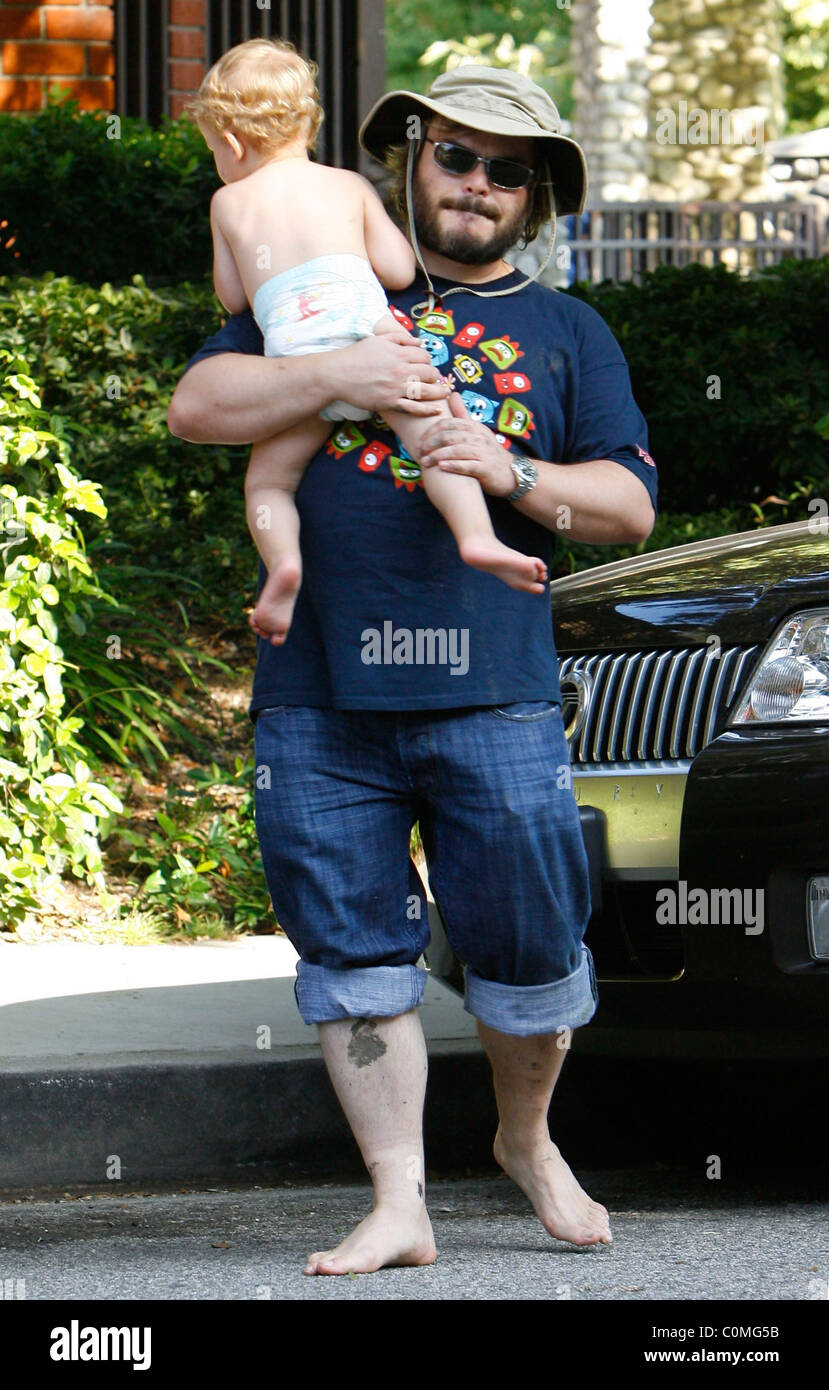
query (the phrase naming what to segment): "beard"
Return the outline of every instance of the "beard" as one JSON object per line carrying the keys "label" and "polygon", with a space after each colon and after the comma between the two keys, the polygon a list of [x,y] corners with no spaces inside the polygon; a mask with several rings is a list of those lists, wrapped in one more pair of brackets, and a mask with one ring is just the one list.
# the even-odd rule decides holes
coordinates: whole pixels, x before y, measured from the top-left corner
{"label": "beard", "polygon": [[428,202],[421,189],[415,184],[413,191],[413,211],[415,226],[420,243],[430,250],[458,263],[473,266],[496,262],[520,239],[528,210],[523,209],[498,226],[493,218],[491,235],[482,239],[480,235],[461,228],[441,230],[439,218],[441,207],[448,207],[492,218],[493,209],[485,200],[469,195],[460,195],[457,199],[435,206]]}

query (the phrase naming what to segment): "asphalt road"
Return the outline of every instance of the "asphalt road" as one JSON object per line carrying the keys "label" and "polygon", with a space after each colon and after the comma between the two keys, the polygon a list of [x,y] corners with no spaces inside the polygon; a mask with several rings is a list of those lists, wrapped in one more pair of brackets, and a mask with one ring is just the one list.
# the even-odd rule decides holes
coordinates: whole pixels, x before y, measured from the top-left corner
{"label": "asphalt road", "polygon": [[770,1175],[731,1185],[688,1171],[656,1166],[577,1173],[587,1190],[611,1209],[614,1246],[581,1250],[549,1239],[522,1194],[504,1177],[493,1175],[429,1181],[427,1195],[439,1251],[435,1266],[340,1278],[307,1277],[301,1272],[306,1254],[340,1239],[369,1210],[368,1188],[360,1185],[283,1186],[129,1195],[108,1191],[103,1195],[5,1200],[0,1206],[0,1280],[8,1296],[35,1300],[548,1300],[613,1301],[684,1300],[826,1300],[829,1277],[829,1223],[821,1185],[807,1175]]}

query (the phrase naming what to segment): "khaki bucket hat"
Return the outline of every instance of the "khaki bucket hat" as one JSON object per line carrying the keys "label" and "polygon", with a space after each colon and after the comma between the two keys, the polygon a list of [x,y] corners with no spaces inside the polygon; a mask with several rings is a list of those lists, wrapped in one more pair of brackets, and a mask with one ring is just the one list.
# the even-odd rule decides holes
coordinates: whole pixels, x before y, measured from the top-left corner
{"label": "khaki bucket hat", "polygon": [[360,126],[359,139],[365,151],[381,162],[388,147],[405,143],[423,132],[410,119],[415,116],[427,121],[435,113],[448,121],[487,133],[534,139],[543,145],[554,185],[555,205],[558,215],[582,212],[587,190],[587,171],[583,151],[575,141],[561,134],[561,121],[555,103],[540,86],[513,70],[466,64],[437,76],[426,96],[405,90],[388,93],[377,102]]}

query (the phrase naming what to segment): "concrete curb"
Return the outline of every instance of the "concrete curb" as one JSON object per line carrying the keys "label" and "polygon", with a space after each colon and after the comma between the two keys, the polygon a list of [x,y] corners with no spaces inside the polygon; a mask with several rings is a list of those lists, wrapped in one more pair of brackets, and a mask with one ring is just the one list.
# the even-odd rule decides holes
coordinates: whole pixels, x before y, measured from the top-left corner
{"label": "concrete curb", "polygon": [[[150,1183],[365,1176],[365,1171],[321,1059],[277,1057],[266,1061],[233,1060],[186,1064],[155,1061],[150,1065],[118,1065],[5,1073],[0,1080],[0,1191],[80,1185],[113,1187],[120,1178],[130,1189]],[[461,1043],[431,1055],[424,1130],[430,1167],[459,1169],[489,1165],[496,1121],[488,1065],[481,1052]]]}
{"label": "concrete curb", "polygon": [[[131,1189],[157,1183],[365,1176],[365,1170],[327,1074],[313,1028],[301,1023],[293,995],[294,952],[282,938],[196,946],[104,947],[67,943],[3,948],[0,965],[0,1159],[0,1192],[71,1187],[110,1187],[119,1180]],[[429,1167],[459,1169],[490,1165],[496,1118],[489,1069],[471,1018],[456,995],[430,979],[421,1011],[430,1064],[425,1123]]]}

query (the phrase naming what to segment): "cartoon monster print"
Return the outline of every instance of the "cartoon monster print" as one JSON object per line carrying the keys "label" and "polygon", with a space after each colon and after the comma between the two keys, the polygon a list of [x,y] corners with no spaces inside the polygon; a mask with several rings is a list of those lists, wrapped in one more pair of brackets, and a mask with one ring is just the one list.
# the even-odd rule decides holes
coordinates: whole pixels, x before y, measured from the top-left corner
{"label": "cartoon monster print", "polygon": [[411,318],[402,311],[398,309],[393,305],[389,305],[389,311],[396,320],[408,331],[413,331],[414,326]]}
{"label": "cartoon monster print", "polygon": [[510,396],[503,401],[497,420],[497,429],[515,437],[528,438],[535,427],[532,413],[526,405]]}
{"label": "cartoon monster print", "polygon": [[495,366],[502,369],[511,367],[518,358],[524,355],[520,349],[517,342],[513,342],[507,335],[503,337],[490,339],[480,344],[480,351],[493,362]]}
{"label": "cartoon monster print", "polygon": [[363,449],[358,462],[359,470],[367,472],[374,472],[391,452],[391,447],[378,441],[374,440]]}
{"label": "cartoon monster print", "polygon": [[453,360],[453,371],[455,375],[468,384],[472,384],[482,379],[483,373],[482,366],[470,356],[466,354],[457,354]]}
{"label": "cartoon monster print", "polygon": [[525,373],[517,372],[509,372],[507,373],[495,373],[493,379],[496,390],[503,395],[510,392],[521,393],[531,389],[531,380]]}
{"label": "cartoon monster print", "polygon": [[451,311],[445,311],[436,309],[420,317],[417,322],[419,328],[432,333],[451,337],[455,331],[453,316]]}
{"label": "cartoon monster print", "polygon": [[454,343],[460,347],[469,348],[476,346],[480,341],[485,328],[483,324],[476,322],[472,322],[467,324],[455,338]]}
{"label": "cartoon monster print", "polygon": [[461,399],[474,420],[487,424],[494,420],[498,403],[472,390],[466,390],[461,393]]}
{"label": "cartoon monster print", "polygon": [[391,454],[389,458],[390,467],[395,479],[395,488],[404,488],[411,493],[417,485],[423,487],[420,466],[410,458],[404,459]]}
{"label": "cartoon monster print", "polygon": [[441,338],[427,332],[421,331],[419,335],[423,347],[429,352],[433,366],[438,367],[446,363],[449,359],[449,351],[447,343]]}
{"label": "cartoon monster print", "polygon": [[352,423],[341,425],[331,437],[326,445],[326,452],[339,459],[346,453],[366,443],[365,435]]}

